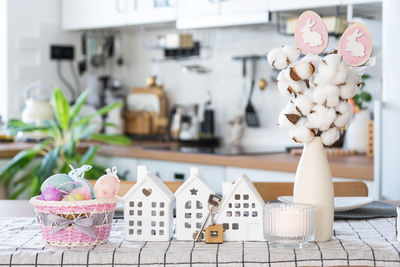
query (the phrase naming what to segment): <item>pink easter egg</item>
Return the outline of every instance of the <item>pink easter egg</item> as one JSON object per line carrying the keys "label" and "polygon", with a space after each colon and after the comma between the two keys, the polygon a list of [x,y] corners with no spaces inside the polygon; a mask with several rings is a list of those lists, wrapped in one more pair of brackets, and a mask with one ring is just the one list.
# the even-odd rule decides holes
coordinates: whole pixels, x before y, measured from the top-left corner
{"label": "pink easter egg", "polygon": [[101,198],[113,198],[118,194],[120,185],[119,179],[117,175],[116,174],[116,170],[111,173],[108,168],[107,173],[108,174],[106,174],[100,177],[97,181],[95,185],[94,190],[95,197],[96,199]]}
{"label": "pink easter egg", "polygon": [[87,187],[79,187],[74,189],[69,193],[73,195],[75,194],[79,194],[82,195],[85,200],[89,200],[92,199],[92,194],[89,188]]}
{"label": "pink easter egg", "polygon": [[369,58],[371,54],[372,50],[372,39],[368,29],[364,24],[360,23],[355,23],[348,27],[343,34],[339,42],[339,53],[343,58],[346,63],[351,66],[359,66],[364,64]]}
{"label": "pink easter egg", "polygon": [[324,51],[327,46],[328,42],[328,32],[325,24],[322,20],[320,16],[316,13],[312,11],[305,11],[299,17],[296,25],[295,34],[295,39],[297,47],[306,55],[311,54],[317,55]]}

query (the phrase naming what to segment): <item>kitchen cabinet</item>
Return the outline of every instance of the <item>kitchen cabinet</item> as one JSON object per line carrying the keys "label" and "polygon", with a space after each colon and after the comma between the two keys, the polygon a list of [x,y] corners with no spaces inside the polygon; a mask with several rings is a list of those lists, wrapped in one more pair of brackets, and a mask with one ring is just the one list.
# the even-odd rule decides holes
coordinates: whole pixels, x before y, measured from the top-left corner
{"label": "kitchen cabinet", "polygon": [[62,0],[61,10],[62,16],[62,27],[66,30],[89,29],[112,27],[118,27],[126,24],[127,17],[126,12],[127,8],[127,4],[126,0]]}
{"label": "kitchen cabinet", "polygon": [[64,30],[94,29],[99,28],[117,27],[141,24],[158,23],[162,22],[175,21],[176,17],[176,0],[103,0],[62,0],[62,25]]}
{"label": "kitchen cabinet", "polygon": [[255,0],[251,1],[243,0],[180,0],[178,8],[177,20],[176,25],[178,29],[204,28],[251,24],[267,23],[269,18],[268,9],[268,0]]}
{"label": "kitchen cabinet", "polygon": [[127,25],[144,24],[157,23],[164,22],[175,21],[176,17],[176,11],[177,7],[176,4],[177,0],[152,0],[154,1],[146,0],[128,0],[127,9]]}
{"label": "kitchen cabinet", "polygon": [[285,0],[283,1],[269,0],[268,9],[273,12],[274,11],[297,10],[295,9],[308,9],[325,7],[332,6],[348,5],[355,4],[362,4],[382,2],[382,0],[326,0],[322,1],[308,0],[304,0],[300,1],[296,0]]}

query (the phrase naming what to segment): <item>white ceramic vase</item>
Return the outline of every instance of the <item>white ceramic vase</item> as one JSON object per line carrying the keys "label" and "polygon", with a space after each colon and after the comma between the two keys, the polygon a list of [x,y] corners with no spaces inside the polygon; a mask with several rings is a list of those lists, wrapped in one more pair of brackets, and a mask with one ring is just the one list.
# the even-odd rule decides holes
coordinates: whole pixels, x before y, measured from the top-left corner
{"label": "white ceramic vase", "polygon": [[294,186],[294,203],[306,203],[316,205],[316,224],[315,241],[327,241],[331,239],[333,229],[334,209],[334,192],[332,180],[332,176],[326,154],[320,137],[315,137],[311,142],[305,143],[302,155],[299,162],[296,174]]}

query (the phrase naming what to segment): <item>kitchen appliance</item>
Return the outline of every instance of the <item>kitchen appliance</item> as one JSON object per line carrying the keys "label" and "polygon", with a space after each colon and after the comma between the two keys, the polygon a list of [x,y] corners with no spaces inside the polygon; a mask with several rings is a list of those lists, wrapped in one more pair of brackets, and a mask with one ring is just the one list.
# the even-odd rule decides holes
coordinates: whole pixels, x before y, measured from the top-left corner
{"label": "kitchen appliance", "polygon": [[127,105],[127,111],[125,114],[125,132],[128,134],[144,137],[145,136],[159,136],[166,133],[168,124],[167,113],[167,102],[165,93],[162,86],[155,86],[144,88],[138,87],[133,89],[132,93],[129,94],[126,99]]}
{"label": "kitchen appliance", "polygon": [[[50,103],[51,93],[52,92],[51,87],[40,82],[35,82],[27,87],[25,90],[25,105],[22,112],[22,122],[33,124],[39,126],[43,125],[46,120],[54,119],[54,115],[52,107]],[[24,140],[35,139],[35,140],[44,138],[48,135],[37,131],[27,133],[20,133],[18,137],[24,139]]]}

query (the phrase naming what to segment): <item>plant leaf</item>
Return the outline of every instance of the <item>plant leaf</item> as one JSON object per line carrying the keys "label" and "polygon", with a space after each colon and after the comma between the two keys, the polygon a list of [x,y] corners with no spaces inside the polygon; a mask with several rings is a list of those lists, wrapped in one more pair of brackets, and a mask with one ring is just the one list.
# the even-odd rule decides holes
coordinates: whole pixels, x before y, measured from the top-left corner
{"label": "plant leaf", "polygon": [[31,124],[25,123],[20,120],[16,119],[10,119],[7,124],[7,128],[10,132],[11,134],[15,134],[20,131],[24,132],[39,131],[47,131],[49,128],[50,127],[46,125],[42,126],[38,126]]}
{"label": "plant leaf", "polygon": [[38,179],[40,178],[43,180],[50,176],[52,173],[52,172],[56,166],[56,162],[58,158],[60,150],[60,147],[57,146],[57,147],[53,149],[53,150],[46,154],[42,161],[38,174]]}
{"label": "plant leaf", "polygon": [[91,165],[98,151],[99,147],[97,146],[91,146],[85,153],[82,157],[79,163],[80,165],[84,165],[86,164]]}
{"label": "plant leaf", "polygon": [[82,107],[85,103],[88,97],[88,95],[90,91],[90,89],[87,89],[83,91],[74,104],[71,108],[70,113],[70,119],[71,121],[75,119],[75,118],[79,113]]}
{"label": "plant leaf", "polygon": [[23,185],[11,195],[7,198],[10,199],[12,199],[13,200],[17,198],[20,194],[27,190],[27,189],[30,185],[30,183],[27,183]]}
{"label": "plant leaf", "polygon": [[70,107],[69,103],[60,88],[56,88],[53,92],[53,102],[54,106],[53,107],[56,118],[58,123],[63,130],[68,129],[70,120],[70,116],[69,111],[70,113]]}
{"label": "plant leaf", "polygon": [[116,108],[121,107],[122,107],[122,103],[118,102],[117,102],[110,104],[98,110],[94,113],[90,115],[82,117],[76,122],[73,124],[73,128],[74,127],[86,124],[87,123],[91,120],[97,116],[101,116]]}
{"label": "plant leaf", "polygon": [[35,176],[32,180],[32,182],[30,186],[30,197],[32,197],[36,196],[40,194],[40,187],[41,183],[40,182],[39,177]]}
{"label": "plant leaf", "polygon": [[122,135],[115,135],[97,134],[92,134],[91,133],[90,138],[97,141],[104,142],[112,144],[127,145],[131,144],[131,139],[126,136]]}
{"label": "plant leaf", "polygon": [[363,91],[359,94],[359,98],[360,98],[366,102],[370,102],[372,99],[372,98],[371,94],[365,91]]}
{"label": "plant leaf", "polygon": [[27,165],[27,164],[31,162],[43,148],[45,146],[49,144],[50,140],[48,139],[35,146],[34,148],[21,151],[12,159],[6,164],[0,172],[0,180],[6,177],[12,176]]}

